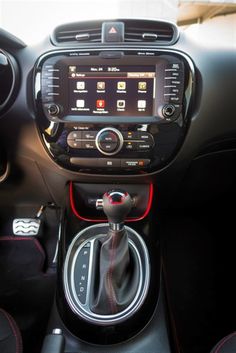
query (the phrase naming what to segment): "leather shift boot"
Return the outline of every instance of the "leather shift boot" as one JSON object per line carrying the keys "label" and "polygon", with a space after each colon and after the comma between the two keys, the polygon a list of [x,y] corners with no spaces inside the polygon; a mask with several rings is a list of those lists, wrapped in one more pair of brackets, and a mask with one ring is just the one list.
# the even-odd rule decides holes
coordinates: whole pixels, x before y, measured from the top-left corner
{"label": "leather shift boot", "polygon": [[93,282],[91,284],[93,287],[93,296],[91,305],[93,313],[104,315],[116,314],[126,309],[134,298],[138,288],[139,282],[139,269],[137,256],[135,254],[130,248],[128,241],[127,231],[124,229],[120,231],[109,230],[108,235],[96,241],[95,246],[96,246],[95,253],[97,254],[94,267],[96,271]]}

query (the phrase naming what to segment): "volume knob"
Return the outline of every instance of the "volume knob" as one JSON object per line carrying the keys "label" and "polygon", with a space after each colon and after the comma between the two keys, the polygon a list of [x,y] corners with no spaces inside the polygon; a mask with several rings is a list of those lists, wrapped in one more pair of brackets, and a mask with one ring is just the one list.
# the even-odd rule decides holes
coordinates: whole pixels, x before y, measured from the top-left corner
{"label": "volume knob", "polygon": [[52,116],[57,116],[60,112],[60,107],[56,104],[50,104],[47,108],[48,113]]}
{"label": "volume knob", "polygon": [[102,154],[107,155],[113,155],[119,152],[121,149],[123,145],[123,137],[119,130],[118,130],[114,128],[105,128],[101,130],[97,133],[96,140],[96,146],[97,148]]}

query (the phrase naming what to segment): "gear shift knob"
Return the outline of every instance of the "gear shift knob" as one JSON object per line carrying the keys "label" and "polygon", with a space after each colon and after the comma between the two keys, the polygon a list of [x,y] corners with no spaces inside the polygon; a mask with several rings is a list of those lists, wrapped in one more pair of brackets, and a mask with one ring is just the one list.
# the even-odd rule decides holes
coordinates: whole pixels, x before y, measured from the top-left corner
{"label": "gear shift knob", "polygon": [[106,192],[103,196],[103,208],[104,212],[106,215],[110,224],[123,224],[127,215],[130,211],[133,205],[133,203],[132,199],[128,193],[122,190],[116,189],[118,190],[112,190],[108,192]]}

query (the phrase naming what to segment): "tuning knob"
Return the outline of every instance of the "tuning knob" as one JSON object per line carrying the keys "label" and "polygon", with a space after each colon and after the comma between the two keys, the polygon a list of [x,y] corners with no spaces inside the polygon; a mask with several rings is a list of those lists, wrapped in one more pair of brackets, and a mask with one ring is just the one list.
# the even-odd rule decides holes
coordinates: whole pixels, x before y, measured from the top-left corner
{"label": "tuning knob", "polygon": [[113,155],[119,152],[121,149],[123,145],[123,137],[119,130],[118,130],[114,128],[104,128],[98,132],[95,143],[97,148],[102,154],[107,155]]}
{"label": "tuning knob", "polygon": [[57,116],[60,112],[60,107],[56,104],[50,104],[47,108],[48,113],[49,115],[55,117],[53,116]]}

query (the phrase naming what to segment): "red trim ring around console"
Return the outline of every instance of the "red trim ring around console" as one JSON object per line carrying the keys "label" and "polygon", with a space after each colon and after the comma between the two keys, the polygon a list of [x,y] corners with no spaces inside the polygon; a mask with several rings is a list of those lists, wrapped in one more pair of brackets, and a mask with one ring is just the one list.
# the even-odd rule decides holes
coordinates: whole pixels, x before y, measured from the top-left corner
{"label": "red trim ring around console", "polygon": [[[73,214],[79,219],[83,221],[90,222],[107,222],[107,220],[105,217],[104,219],[100,218],[95,219],[85,217],[80,214],[79,213],[76,208],[75,203],[73,191],[73,182],[71,181],[69,185],[69,192],[70,204]],[[153,185],[151,182],[149,185],[149,196],[146,210],[145,211],[142,215],[138,217],[131,218],[127,217],[126,222],[134,222],[142,220],[149,214],[152,205],[153,195]]]}

